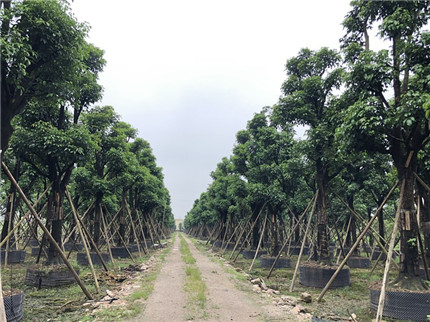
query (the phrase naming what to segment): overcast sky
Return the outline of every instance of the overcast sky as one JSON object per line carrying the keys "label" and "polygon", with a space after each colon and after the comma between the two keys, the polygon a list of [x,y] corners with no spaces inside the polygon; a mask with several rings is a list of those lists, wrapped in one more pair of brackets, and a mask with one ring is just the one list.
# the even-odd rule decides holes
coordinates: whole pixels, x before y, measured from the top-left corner
{"label": "overcast sky", "polygon": [[130,0],[126,1],[100,0],[73,0],[72,9],[78,21],[87,21],[91,27],[88,40],[104,50],[107,64],[99,80],[104,87],[104,99],[97,105],[112,105],[125,121],[138,129],[139,136],[149,141],[165,176],[165,183],[171,194],[173,211],[176,218],[184,218],[196,199],[206,190],[211,181],[210,174],[222,157],[231,155],[236,133],[245,128],[248,120],[264,106],[275,104],[280,96],[280,86],[285,79],[284,64],[302,48],[307,47],[315,50],[323,46],[339,48],[339,40],[343,35],[341,23],[349,8],[349,0],[300,0],[264,0],[259,1],[245,0]]}

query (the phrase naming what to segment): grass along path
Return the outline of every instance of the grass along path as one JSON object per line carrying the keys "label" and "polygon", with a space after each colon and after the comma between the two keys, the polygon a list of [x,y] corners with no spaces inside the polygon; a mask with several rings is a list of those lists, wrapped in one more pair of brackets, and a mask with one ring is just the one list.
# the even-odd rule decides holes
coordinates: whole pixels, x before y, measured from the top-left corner
{"label": "grass along path", "polygon": [[203,319],[207,317],[206,308],[206,296],[207,288],[205,283],[203,282],[200,271],[196,264],[196,260],[191,253],[188,244],[181,234],[179,234],[180,240],[180,250],[182,258],[186,265],[185,271],[186,273],[186,279],[184,285],[184,289],[188,295],[187,306],[187,320],[194,320],[197,318],[201,318]]}

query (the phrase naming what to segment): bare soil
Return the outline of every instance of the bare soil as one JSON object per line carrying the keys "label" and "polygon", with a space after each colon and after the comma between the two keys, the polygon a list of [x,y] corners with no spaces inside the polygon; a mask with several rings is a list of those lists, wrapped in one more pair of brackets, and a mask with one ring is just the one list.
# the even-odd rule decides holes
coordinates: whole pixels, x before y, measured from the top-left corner
{"label": "bare soil", "polygon": [[161,322],[180,321],[185,321],[186,312],[185,312],[184,308],[186,304],[186,295],[183,289],[183,285],[185,276],[185,265],[182,260],[179,248],[180,239],[176,238],[171,250],[166,257],[156,281],[155,282],[154,289],[144,306],[144,312],[131,320],[132,321],[157,321]]}

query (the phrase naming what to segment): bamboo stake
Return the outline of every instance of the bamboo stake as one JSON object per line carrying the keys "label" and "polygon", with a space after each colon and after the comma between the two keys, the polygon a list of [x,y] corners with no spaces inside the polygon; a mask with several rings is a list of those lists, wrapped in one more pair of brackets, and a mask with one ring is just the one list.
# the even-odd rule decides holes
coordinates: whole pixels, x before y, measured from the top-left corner
{"label": "bamboo stake", "polygon": [[7,321],[6,319],[6,315],[4,303],[2,282],[1,275],[1,257],[0,260],[0,321]]}
{"label": "bamboo stake", "polygon": [[[87,215],[94,205],[95,203],[95,201],[92,202],[92,203],[84,213],[82,216],[81,220],[84,220]],[[63,243],[67,243],[70,238],[75,230],[76,228],[76,226],[75,226],[64,240]]]}
{"label": "bamboo stake", "polygon": [[82,241],[88,260],[91,272],[92,273],[95,284],[96,293],[100,293],[100,288],[95,270],[92,261],[88,247],[88,243],[86,238],[84,234],[83,233],[80,222],[78,219],[78,215],[75,208],[70,196],[70,194],[66,190],[66,195],[71,207],[73,215],[75,220],[79,235],[81,236]]}
{"label": "bamboo stake", "polygon": [[229,226],[231,220],[230,216],[227,220],[225,227],[225,231],[221,245],[220,249],[223,249],[227,234],[228,234]]}
{"label": "bamboo stake", "polygon": [[139,254],[140,258],[142,255],[139,240],[138,240],[136,232],[135,227],[131,213],[131,212],[128,206],[127,201],[125,205],[125,206],[129,216],[131,223],[132,230],[134,237],[136,241]]}
{"label": "bamboo stake", "polygon": [[113,265],[115,265],[114,257],[113,257],[111,249],[111,245],[110,245],[108,232],[107,227],[105,220],[105,218],[102,209],[100,204],[100,206],[101,216],[104,233],[104,237],[106,241],[109,255]]}
{"label": "bamboo stake", "polygon": [[[260,211],[258,215],[251,226],[251,227],[245,238],[245,242],[246,241],[252,232],[263,210],[264,210],[265,204],[264,204]],[[233,260],[233,262],[235,262],[239,255],[241,250],[243,249],[243,245],[242,244],[238,252]],[[233,257],[233,252],[232,255]],[[245,227],[244,228],[245,230]]]}
{"label": "bamboo stake", "polygon": [[337,258],[336,265],[339,264],[340,258],[342,254],[344,258],[345,256],[344,252],[343,250],[345,246],[348,233],[349,233],[351,221],[352,221],[352,217],[350,214],[350,216],[347,227],[346,232],[346,236],[342,243],[341,241],[341,246],[343,246],[342,249],[342,253],[339,253],[338,257]]}
{"label": "bamboo stake", "polygon": [[[383,239],[381,235],[372,227],[370,227],[369,234],[371,234],[374,238],[376,242],[383,252],[387,255],[388,252],[387,251],[386,247],[381,243],[380,239]],[[341,197],[335,193],[335,194],[348,209],[357,217],[360,221],[365,222],[365,221],[362,216],[355,211],[349,207]],[[398,266],[396,262],[395,264],[398,269]],[[376,238],[375,236],[376,234]]]}
{"label": "bamboo stake", "polygon": [[377,217],[383,206],[394,191],[396,188],[399,182],[397,181],[395,185],[393,186],[384,200],[379,207],[374,215],[370,220],[353,245],[350,250],[341,263],[318,297],[317,302],[320,302],[330,286],[341,270],[346,263],[349,258],[352,254],[359,243],[371,226]]}
{"label": "bamboo stake", "polygon": [[[91,236],[91,235],[83,223],[81,219],[75,210],[76,214],[76,218],[77,220],[76,224],[78,225],[78,221],[80,223],[80,227],[84,229],[83,230],[91,244],[93,248],[97,254],[106,272],[108,271],[107,265],[106,264],[97,246]],[[74,209],[74,205],[70,195],[67,189],[66,190],[66,196],[70,204],[72,209]]]}
{"label": "bamboo stake", "polygon": [[247,220],[245,224],[242,229],[238,237],[229,259],[231,259],[232,258],[243,235],[247,226],[249,223],[251,219],[253,214],[251,214],[251,215]]}
{"label": "bamboo stake", "polygon": [[401,206],[403,201],[404,195],[404,189],[406,181],[404,178],[402,184],[400,191],[399,205],[397,209],[393,229],[389,246],[388,255],[386,260],[383,279],[378,304],[376,319],[377,322],[381,321],[385,302],[386,289],[386,285],[388,278],[388,274],[392,257],[398,226],[398,223],[401,210]]}
{"label": "bamboo stake", "polygon": [[299,224],[299,223],[304,217],[309,209],[309,208],[314,200],[316,200],[315,195],[316,197],[316,192],[308,204],[304,211],[298,219],[293,228],[291,231],[292,232],[289,236],[284,242],[276,258],[275,259],[274,263],[273,263],[268,275],[267,278],[271,278],[270,277],[281,255],[284,248],[289,242],[291,239],[293,235],[293,233]]}
{"label": "bamboo stake", "polygon": [[219,224],[219,222],[217,222],[214,226],[208,237],[208,239],[205,244],[206,245],[210,242],[212,237],[216,230]]}
{"label": "bamboo stake", "polygon": [[139,213],[137,215],[139,225],[141,232],[144,242],[144,251],[146,254],[149,253],[149,252],[146,239],[145,236],[143,228],[143,225],[140,218]]}
{"label": "bamboo stake", "polygon": [[226,250],[228,246],[228,245],[233,237],[234,237],[236,232],[239,227],[241,227],[240,224],[241,223],[239,223],[234,230],[232,234],[228,240],[220,255],[220,256],[224,256],[223,255]]}
{"label": "bamboo stake", "polygon": [[266,224],[268,215],[266,209],[266,214],[261,233],[258,245],[256,250],[255,253],[253,260],[250,266],[249,271],[251,271],[253,267],[255,261],[258,255],[259,250],[261,245],[262,240],[264,235],[265,229]]}
{"label": "bamboo stake", "polygon": [[301,248],[298,257],[297,261],[292,280],[291,282],[289,291],[293,293],[294,288],[294,284],[296,279],[297,274],[303,252],[304,247],[309,229],[314,213],[318,194],[318,189],[315,195],[314,201],[311,212],[309,216],[308,221],[305,232],[304,239],[303,237]]}
{"label": "bamboo stake", "polygon": [[66,257],[61,248],[57,243],[48,230],[39,217],[36,211],[33,207],[20,187],[9,170],[5,163],[2,160],[1,164],[4,171],[21,196],[24,202],[30,210],[32,212],[33,216],[50,241],[56,249],[66,265],[72,273],[75,279],[88,299],[93,300],[93,298],[86,288],[71,264]]}
{"label": "bamboo stake", "polygon": [[[14,205],[15,193],[12,193],[10,197],[11,200],[10,201],[11,205],[10,208],[8,224],[8,231],[11,231],[12,221],[12,216]],[[4,264],[4,268],[7,268],[8,261],[9,245],[10,247],[9,239],[6,239],[6,247]],[[17,242],[16,238],[15,241],[16,242]]]}

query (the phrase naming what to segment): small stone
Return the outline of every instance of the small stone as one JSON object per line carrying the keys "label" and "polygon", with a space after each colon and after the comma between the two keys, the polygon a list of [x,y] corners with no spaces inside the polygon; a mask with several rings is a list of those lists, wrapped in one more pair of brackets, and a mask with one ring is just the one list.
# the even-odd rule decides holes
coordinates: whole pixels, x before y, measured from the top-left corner
{"label": "small stone", "polygon": [[254,279],[253,278],[250,282],[253,284],[260,284],[260,279],[258,278]]}
{"label": "small stone", "polygon": [[236,272],[240,272],[241,270],[242,269],[238,267],[236,268],[235,269]]}
{"label": "small stone", "polygon": [[252,290],[257,293],[261,293],[261,288],[257,285],[253,285],[253,289]]}
{"label": "small stone", "polygon": [[300,307],[299,309],[296,305],[296,307],[294,307],[290,310],[290,314],[291,313],[295,315],[299,315],[300,313]]}
{"label": "small stone", "polygon": [[260,287],[264,290],[268,290],[268,288],[263,280],[260,279],[261,281]]}
{"label": "small stone", "polygon": [[351,315],[352,319],[356,320],[357,317],[356,314],[352,313]]}
{"label": "small stone", "polygon": [[298,309],[300,313],[309,313],[309,309],[306,308],[301,305],[296,305],[298,306],[294,307]]}
{"label": "small stone", "polygon": [[311,294],[307,293],[308,292],[303,292],[300,297],[301,301],[305,302],[306,303],[310,303],[312,302],[312,298]]}
{"label": "small stone", "polygon": [[273,294],[279,295],[280,293],[280,291],[276,290],[272,290],[273,292]]}
{"label": "small stone", "polygon": [[114,293],[109,290],[106,290],[107,295],[111,297],[112,298],[116,297],[115,296]]}

